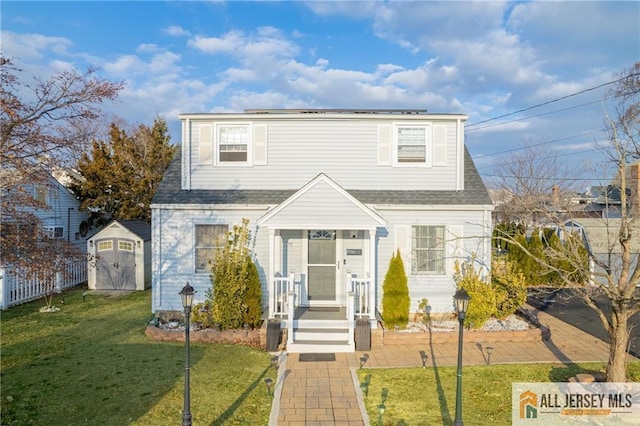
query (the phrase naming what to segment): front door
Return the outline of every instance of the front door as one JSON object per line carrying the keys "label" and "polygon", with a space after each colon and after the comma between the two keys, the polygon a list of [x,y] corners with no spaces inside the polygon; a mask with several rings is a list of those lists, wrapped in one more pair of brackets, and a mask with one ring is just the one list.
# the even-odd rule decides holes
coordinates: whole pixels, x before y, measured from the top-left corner
{"label": "front door", "polygon": [[337,290],[338,282],[337,278],[338,274],[337,269],[339,266],[336,260],[336,232],[329,230],[312,230],[308,232],[308,259],[307,264],[308,280],[307,299],[310,306],[322,306],[335,305],[338,303]]}

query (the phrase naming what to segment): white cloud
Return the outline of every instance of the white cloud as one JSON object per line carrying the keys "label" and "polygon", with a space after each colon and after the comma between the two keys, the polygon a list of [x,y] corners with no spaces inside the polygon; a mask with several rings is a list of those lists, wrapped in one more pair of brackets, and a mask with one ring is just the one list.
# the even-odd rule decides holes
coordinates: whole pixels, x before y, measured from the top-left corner
{"label": "white cloud", "polygon": [[104,69],[108,72],[115,75],[120,77],[127,76],[133,74],[138,74],[144,71],[144,62],[138,57],[134,55],[122,55],[114,62],[104,64]]}
{"label": "white cloud", "polygon": [[19,34],[8,31],[1,31],[0,36],[2,43],[3,54],[8,57],[17,57],[23,60],[40,59],[44,57],[46,52],[52,52],[58,55],[65,56],[69,55],[68,49],[73,45],[72,41],[64,37],[52,37],[34,33],[26,34]]}
{"label": "white cloud", "polygon": [[205,53],[211,54],[230,53],[237,51],[243,44],[243,34],[239,31],[231,31],[220,38],[216,37],[210,37],[196,36],[188,41],[188,46],[195,48]]}
{"label": "white cloud", "polygon": [[153,53],[163,50],[157,44],[151,43],[142,43],[144,44],[140,44],[136,49],[136,52],[141,53]]}
{"label": "white cloud", "polygon": [[180,26],[170,26],[165,29],[165,33],[171,36],[178,37],[187,37],[191,36],[191,33]]}

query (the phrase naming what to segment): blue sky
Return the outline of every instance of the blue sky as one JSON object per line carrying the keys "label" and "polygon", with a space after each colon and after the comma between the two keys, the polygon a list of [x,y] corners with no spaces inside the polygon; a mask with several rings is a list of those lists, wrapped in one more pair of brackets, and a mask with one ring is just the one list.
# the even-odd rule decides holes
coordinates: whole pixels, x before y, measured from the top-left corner
{"label": "blue sky", "polygon": [[116,104],[108,106],[108,112],[132,122],[150,123],[158,113],[169,121],[174,143],[179,141],[179,112],[235,112],[253,108],[402,108],[468,114],[466,142],[483,177],[492,178],[494,163],[509,160],[509,154],[499,154],[527,144],[539,144],[569,164],[598,167],[602,156],[595,146],[603,141],[603,111],[613,108],[612,101],[602,101],[608,86],[480,125],[475,124],[599,86],[614,80],[616,75],[640,59],[640,2],[468,2],[464,1],[376,2],[355,1],[313,2],[151,2],[59,2],[1,1],[2,53],[15,59],[26,75],[47,75],[71,66],[83,70],[90,64],[100,67],[102,76],[127,83]]}

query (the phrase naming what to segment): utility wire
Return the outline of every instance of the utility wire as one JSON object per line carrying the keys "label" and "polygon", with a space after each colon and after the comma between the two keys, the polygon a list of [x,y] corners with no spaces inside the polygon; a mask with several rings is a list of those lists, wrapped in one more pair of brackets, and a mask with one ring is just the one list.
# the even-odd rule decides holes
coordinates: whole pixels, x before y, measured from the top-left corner
{"label": "utility wire", "polygon": [[488,128],[499,126],[521,121],[529,120],[535,118],[567,111],[599,103],[610,100],[616,98],[614,96],[584,103],[561,109],[547,112],[536,115],[524,117],[503,122],[490,124],[485,126],[478,127],[470,129],[465,129],[467,133]]}
{"label": "utility wire", "polygon": [[580,134],[552,140],[517,148],[491,153],[485,154],[481,154],[474,156],[474,159],[479,159],[504,154],[529,148],[541,146],[570,139],[581,137],[602,132],[602,130],[593,130],[585,133]]}
{"label": "utility wire", "polygon": [[596,181],[600,182],[605,181],[611,182],[611,178],[586,178],[588,177],[580,178],[556,177],[525,176],[516,176],[493,174],[483,174],[482,177],[496,177],[506,179],[526,179],[537,180],[552,181],[556,182],[561,181]]}
{"label": "utility wire", "polygon": [[567,95],[557,98],[538,104],[525,108],[509,113],[477,122],[466,125],[466,128],[472,127],[481,124],[507,117],[524,112],[560,101],[592,91],[596,90],[609,85],[614,84],[626,79],[640,75],[640,73],[635,73],[623,77],[616,80],[611,81]]}

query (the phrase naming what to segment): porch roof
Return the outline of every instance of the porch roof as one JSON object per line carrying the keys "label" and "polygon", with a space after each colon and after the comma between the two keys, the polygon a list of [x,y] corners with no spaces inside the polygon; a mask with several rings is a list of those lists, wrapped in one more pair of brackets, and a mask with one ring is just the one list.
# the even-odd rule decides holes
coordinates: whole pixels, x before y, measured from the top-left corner
{"label": "porch roof", "polygon": [[[161,183],[153,199],[153,204],[192,204],[215,205],[219,204],[238,205],[265,205],[270,206],[280,204],[296,193],[299,188],[293,189],[210,189],[181,190],[181,150],[178,149],[175,157],[167,170]],[[371,205],[440,205],[445,206],[468,205],[492,205],[491,199],[474,164],[468,151],[465,146],[464,165],[464,190],[460,191],[452,190],[352,190],[345,188],[347,192],[361,203]]]}
{"label": "porch roof", "polygon": [[[321,173],[276,207],[271,210],[258,220],[258,225],[296,226],[303,230],[314,226],[321,228],[325,227],[338,228],[342,227],[349,229],[356,227],[371,226],[375,227],[386,225],[386,220],[366,206],[325,174]],[[313,223],[308,222],[309,212],[313,212]]]}

